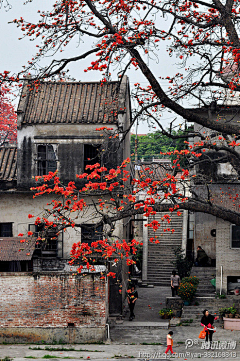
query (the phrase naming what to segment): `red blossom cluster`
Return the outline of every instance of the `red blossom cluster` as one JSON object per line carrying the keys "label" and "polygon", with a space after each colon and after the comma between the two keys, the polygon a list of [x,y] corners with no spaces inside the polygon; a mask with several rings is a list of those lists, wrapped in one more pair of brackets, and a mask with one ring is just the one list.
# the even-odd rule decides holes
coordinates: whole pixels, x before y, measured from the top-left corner
{"label": "red blossom cluster", "polygon": [[17,139],[17,116],[14,107],[11,102],[9,98],[11,94],[11,89],[3,85],[2,88],[0,85],[0,145],[1,145],[7,142],[11,143],[15,143]]}

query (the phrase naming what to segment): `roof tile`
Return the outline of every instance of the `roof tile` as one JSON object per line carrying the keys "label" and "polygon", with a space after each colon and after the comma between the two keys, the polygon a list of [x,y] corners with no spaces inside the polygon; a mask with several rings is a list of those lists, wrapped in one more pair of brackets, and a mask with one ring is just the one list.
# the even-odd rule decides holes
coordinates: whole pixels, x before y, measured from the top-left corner
{"label": "roof tile", "polygon": [[[120,89],[118,81],[105,83],[95,82],[84,83],[76,82],[41,82],[38,89],[28,90],[24,97],[20,100],[18,111],[23,111],[23,115],[22,124],[28,124],[67,123],[117,123],[118,101]],[[27,88],[25,87],[24,93]]]}
{"label": "roof tile", "polygon": [[23,239],[20,237],[0,237],[0,261],[26,261],[31,260],[33,253],[35,249],[35,240],[34,240],[27,238],[25,242],[19,242]]}
{"label": "roof tile", "polygon": [[3,146],[1,147],[0,148],[0,180],[5,181],[17,180],[17,147],[7,147]]}

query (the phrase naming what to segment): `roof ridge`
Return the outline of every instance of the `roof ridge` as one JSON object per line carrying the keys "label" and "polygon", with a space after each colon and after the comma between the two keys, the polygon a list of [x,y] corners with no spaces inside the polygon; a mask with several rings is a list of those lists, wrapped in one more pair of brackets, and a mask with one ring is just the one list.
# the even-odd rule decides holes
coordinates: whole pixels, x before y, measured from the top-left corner
{"label": "roof ridge", "polygon": [[[39,83],[44,84],[48,84],[46,83],[53,84],[57,84],[55,83],[62,84],[100,84],[102,83],[103,85],[106,84],[115,83],[119,83],[120,85],[120,81],[118,80],[113,80],[115,81],[100,82],[102,81],[39,81]],[[31,79],[28,81],[31,82]],[[33,79],[32,82],[34,82]]]}

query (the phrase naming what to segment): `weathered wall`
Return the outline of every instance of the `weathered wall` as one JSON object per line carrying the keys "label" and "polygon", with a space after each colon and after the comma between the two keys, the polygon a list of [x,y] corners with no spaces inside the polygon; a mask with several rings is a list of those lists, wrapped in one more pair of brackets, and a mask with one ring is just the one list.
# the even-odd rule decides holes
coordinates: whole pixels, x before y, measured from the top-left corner
{"label": "weathered wall", "polygon": [[207,254],[207,255],[213,259],[216,259],[216,236],[215,238],[213,231],[211,235],[211,230],[216,230],[216,217],[211,215],[197,212],[195,214],[195,235],[194,239],[195,257],[196,259],[197,254],[196,250],[198,246],[201,246]]}
{"label": "weathered wall", "polygon": [[221,265],[223,272],[223,280],[222,289],[224,293],[227,293],[227,276],[240,276],[240,249],[231,249],[231,228],[230,230],[231,222],[225,222],[218,218],[217,221],[216,249],[216,262],[217,266],[216,273],[216,287],[219,292],[221,285]]}
{"label": "weathered wall", "polygon": [[[28,214],[32,214],[36,216],[40,214],[46,207],[47,203],[51,201],[54,198],[51,196],[43,196],[33,199],[33,194],[28,192],[4,192],[0,194],[0,223],[9,222],[13,222],[13,236],[16,237],[20,233],[26,234],[28,231],[28,225],[34,223],[34,220],[28,218]],[[69,227],[63,234],[63,258],[70,258],[70,253],[73,243],[81,241],[81,229],[76,230]],[[117,237],[123,238],[123,221],[117,221],[114,233]],[[81,218],[81,222],[88,223],[92,209],[89,207],[88,211],[85,211]],[[88,202],[87,196],[84,201]]]}
{"label": "weathered wall", "polygon": [[[43,340],[52,342],[53,338],[66,340],[70,337],[74,338],[71,342],[90,341],[96,341],[103,340],[105,336],[105,326],[107,314],[105,279],[100,279],[100,275],[94,274],[84,276],[68,274],[35,274],[1,273],[0,282],[0,340],[8,338],[11,333],[13,337],[18,337],[21,342],[19,328],[22,330],[23,338],[31,342]],[[51,330],[55,331],[51,335]]]}
{"label": "weathered wall", "polygon": [[[28,231],[28,224],[34,224],[34,220],[28,218],[29,213],[38,216],[46,207],[47,203],[52,200],[52,197],[43,196],[33,199],[33,194],[28,192],[29,193],[19,192],[6,192],[4,193],[0,193],[0,223],[11,222],[13,223],[13,236],[16,237],[20,233],[26,234]],[[70,258],[70,251],[73,243],[81,239],[79,235],[76,235],[76,232],[72,229],[64,232],[63,237],[63,258]]]}
{"label": "weathered wall", "polygon": [[[103,143],[103,138],[95,128],[101,127],[101,124],[74,124],[56,124],[52,125],[46,124],[36,124],[18,129],[18,173],[17,180],[19,189],[28,189],[36,184],[34,178],[37,174],[37,145],[42,144],[50,144],[53,146],[57,161],[58,174],[62,182],[66,183],[70,181],[74,181],[80,186],[84,183],[80,180],[76,178],[76,174],[84,173],[83,148],[83,144],[93,144],[97,145]],[[112,145],[109,145],[108,158],[105,163],[109,162],[112,167],[119,165],[122,160],[122,151],[112,149]],[[130,142],[125,148],[130,149]],[[116,128],[116,125],[111,125],[111,127]]]}
{"label": "weathered wall", "polygon": [[[224,221],[220,218],[217,218],[207,214],[198,214],[197,212],[196,217],[195,249],[199,244],[204,249],[209,256],[216,259],[216,287],[219,291],[221,282],[221,265],[223,268],[223,283],[222,288],[225,293],[227,292],[227,276],[240,276],[240,249],[235,248],[231,249],[231,223]],[[240,204],[238,194],[240,194],[240,188],[239,184],[213,184],[209,186],[210,200],[215,204],[227,209],[238,212]],[[207,196],[206,187],[202,186],[196,186],[195,191],[201,195],[201,197]],[[211,229],[216,229],[216,237],[211,237]],[[213,253],[215,245],[216,241],[216,257],[214,257]]]}

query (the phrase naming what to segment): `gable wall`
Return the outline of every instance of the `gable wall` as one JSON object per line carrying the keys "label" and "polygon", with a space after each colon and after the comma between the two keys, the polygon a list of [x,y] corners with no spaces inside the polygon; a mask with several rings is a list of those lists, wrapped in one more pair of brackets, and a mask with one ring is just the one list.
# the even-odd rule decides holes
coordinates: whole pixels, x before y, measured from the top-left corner
{"label": "gable wall", "polygon": [[[37,174],[37,144],[52,144],[56,156],[60,179],[65,183],[71,181],[75,181],[81,185],[81,181],[76,180],[75,175],[84,172],[83,153],[83,144],[90,144],[97,145],[103,143],[103,138],[101,135],[102,131],[96,131],[96,128],[102,125],[86,124],[77,125],[75,124],[56,124],[52,125],[46,124],[40,125],[32,125],[18,130],[18,177],[17,175],[18,188],[23,189],[28,189],[36,184],[34,178]],[[113,158],[116,159],[116,154],[113,154]]]}

